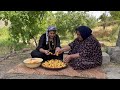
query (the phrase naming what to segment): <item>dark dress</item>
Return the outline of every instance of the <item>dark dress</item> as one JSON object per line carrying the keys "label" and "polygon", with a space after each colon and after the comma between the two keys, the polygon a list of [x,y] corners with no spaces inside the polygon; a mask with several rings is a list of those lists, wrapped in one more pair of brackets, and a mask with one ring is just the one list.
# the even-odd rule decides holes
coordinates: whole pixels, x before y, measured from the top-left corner
{"label": "dark dress", "polygon": [[76,39],[71,43],[69,45],[71,48],[70,52],[69,50],[69,55],[72,54],[80,53],[79,54],[80,56],[81,57],[76,59],[70,60],[69,64],[72,68],[73,66],[73,69],[78,70],[76,69],[83,70],[93,68],[99,66],[101,66],[102,62],[102,55],[101,46],[97,39],[93,37],[95,36],[92,35],[90,36],[86,39],[83,41],[81,41],[81,42]]}
{"label": "dark dress", "polygon": [[[63,60],[63,52],[62,54],[58,54],[60,55],[58,56],[53,55],[55,56],[52,55],[47,55],[43,53],[40,52],[39,49],[42,48],[46,50],[49,50],[49,45],[47,44],[46,46],[46,34],[44,34],[40,37],[38,46],[35,51],[34,49],[31,53],[32,58],[43,58],[44,61],[48,60],[55,59]],[[56,42],[56,47],[60,47],[61,49],[60,43],[60,39],[58,35],[55,36]],[[50,50],[50,52],[55,53],[55,49],[53,49],[54,45],[53,46],[51,41],[50,44],[52,48],[52,50]]]}

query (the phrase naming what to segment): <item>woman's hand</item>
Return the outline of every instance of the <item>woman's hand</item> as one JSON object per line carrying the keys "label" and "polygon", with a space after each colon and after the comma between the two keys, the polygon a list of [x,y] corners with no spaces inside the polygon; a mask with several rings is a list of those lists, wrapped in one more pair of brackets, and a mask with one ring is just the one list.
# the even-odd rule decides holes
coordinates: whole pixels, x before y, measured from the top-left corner
{"label": "woman's hand", "polygon": [[55,51],[55,53],[59,51],[60,49],[60,47],[57,47]]}
{"label": "woman's hand", "polygon": [[68,55],[64,58],[64,62],[68,63],[71,59],[79,58],[80,57],[79,53],[77,53],[75,54]]}
{"label": "woman's hand", "polygon": [[48,55],[50,54],[48,50],[44,50],[44,52],[47,56]]}
{"label": "woman's hand", "polygon": [[55,51],[55,55],[59,56],[58,55],[60,50],[60,47],[57,47]]}
{"label": "woman's hand", "polygon": [[73,56],[72,55],[68,55],[64,58],[64,62],[67,63],[72,59],[73,59]]}
{"label": "woman's hand", "polygon": [[58,52],[60,54],[64,52],[69,51],[71,49],[70,46],[69,47],[68,45],[64,47],[59,49]]}
{"label": "woman's hand", "polygon": [[64,52],[62,48],[59,48],[59,50],[58,48],[56,52],[59,54],[63,53]]}

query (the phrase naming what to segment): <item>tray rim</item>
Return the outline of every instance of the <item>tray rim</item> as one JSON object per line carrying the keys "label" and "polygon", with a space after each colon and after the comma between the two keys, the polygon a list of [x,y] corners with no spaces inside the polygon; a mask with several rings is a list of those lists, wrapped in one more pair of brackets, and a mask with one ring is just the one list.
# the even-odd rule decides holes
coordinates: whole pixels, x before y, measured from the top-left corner
{"label": "tray rim", "polygon": [[47,70],[51,70],[55,71],[56,70],[60,70],[64,69],[68,67],[69,66],[65,63],[66,66],[61,68],[48,68],[41,65],[45,62],[42,62],[40,66],[45,69]]}

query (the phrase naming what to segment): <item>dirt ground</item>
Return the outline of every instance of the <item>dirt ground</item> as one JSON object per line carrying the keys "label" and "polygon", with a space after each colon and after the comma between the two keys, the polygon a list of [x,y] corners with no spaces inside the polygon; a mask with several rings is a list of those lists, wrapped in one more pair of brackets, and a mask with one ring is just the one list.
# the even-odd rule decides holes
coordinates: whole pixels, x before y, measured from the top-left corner
{"label": "dirt ground", "polygon": [[[76,77],[60,76],[49,76],[41,75],[37,75],[33,74],[35,75],[21,74],[7,74],[6,72],[13,68],[14,66],[19,64],[20,63],[25,59],[31,57],[30,54],[31,50],[21,50],[21,51],[13,53],[14,54],[9,55],[9,57],[7,57],[4,61],[3,58],[5,57],[0,57],[0,79],[83,79],[85,78]],[[108,80],[109,79],[120,79],[120,64],[110,63],[106,65],[103,65],[102,67],[105,72],[106,72]]]}
{"label": "dirt ground", "polygon": [[32,57],[30,56],[31,50],[27,50],[29,51],[21,51],[14,53],[10,55],[9,56],[7,59],[3,60],[3,58],[0,58],[0,79],[74,79],[72,78],[76,79],[80,79],[78,77],[74,77],[62,76],[49,76],[41,75],[37,75],[33,74],[35,75],[21,74],[7,74],[6,72],[13,68],[16,64],[17,65],[23,61],[24,59]]}

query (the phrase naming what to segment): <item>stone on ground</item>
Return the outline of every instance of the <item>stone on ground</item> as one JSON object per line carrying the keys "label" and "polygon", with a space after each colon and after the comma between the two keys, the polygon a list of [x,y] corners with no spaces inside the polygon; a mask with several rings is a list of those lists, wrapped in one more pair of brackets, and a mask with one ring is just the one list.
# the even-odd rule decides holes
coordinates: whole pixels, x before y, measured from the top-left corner
{"label": "stone on ground", "polygon": [[108,49],[108,53],[110,56],[111,62],[118,63],[120,63],[120,47],[109,47]]}
{"label": "stone on ground", "polygon": [[102,64],[108,64],[110,61],[110,57],[106,52],[102,52],[103,61]]}

